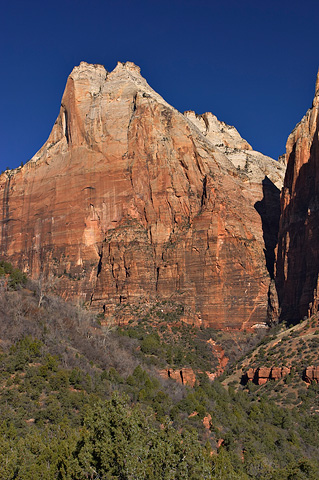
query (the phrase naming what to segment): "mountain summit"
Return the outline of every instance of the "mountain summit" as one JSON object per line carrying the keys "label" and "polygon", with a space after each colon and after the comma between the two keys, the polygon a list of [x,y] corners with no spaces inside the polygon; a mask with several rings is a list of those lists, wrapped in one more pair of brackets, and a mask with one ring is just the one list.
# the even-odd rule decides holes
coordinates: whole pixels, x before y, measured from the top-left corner
{"label": "mountain summit", "polygon": [[[282,186],[284,166],[254,151],[235,129],[218,120],[211,112],[199,116],[192,112],[180,113],[155,92],[141,75],[139,67],[130,62],[121,63],[109,74],[102,65],[92,65],[82,62],[69,76],[62,99],[60,112],[47,142],[24,167],[5,172],[0,178],[1,199],[1,255],[34,277],[55,275],[58,279],[57,288],[64,297],[78,297],[103,314],[106,322],[114,321],[117,309],[143,302],[173,301],[183,305],[185,321],[220,328],[248,328],[265,321],[269,297],[275,300],[269,289],[272,280],[279,214],[279,190]],[[274,300],[272,307],[273,315],[277,307]]]}

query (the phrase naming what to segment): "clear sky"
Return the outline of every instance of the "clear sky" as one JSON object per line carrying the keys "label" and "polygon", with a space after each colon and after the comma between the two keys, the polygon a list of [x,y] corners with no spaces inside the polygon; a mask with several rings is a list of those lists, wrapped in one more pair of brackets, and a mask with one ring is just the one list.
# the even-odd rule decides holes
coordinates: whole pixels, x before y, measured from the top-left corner
{"label": "clear sky", "polygon": [[132,61],[141,67],[142,74],[153,88],[180,111],[195,110],[198,114],[210,110],[220,119],[236,127],[255,149],[276,158],[284,152],[287,136],[311,105],[319,62],[318,34],[319,16],[319,0],[288,1],[284,0],[158,0],[55,0],[51,2],[32,0],[2,0],[0,20],[0,54],[1,64],[0,85],[1,105],[0,128],[0,169],[13,168],[30,159],[47,139],[58,113],[66,80],[73,67],[83,61],[103,64],[110,72],[118,61]]}

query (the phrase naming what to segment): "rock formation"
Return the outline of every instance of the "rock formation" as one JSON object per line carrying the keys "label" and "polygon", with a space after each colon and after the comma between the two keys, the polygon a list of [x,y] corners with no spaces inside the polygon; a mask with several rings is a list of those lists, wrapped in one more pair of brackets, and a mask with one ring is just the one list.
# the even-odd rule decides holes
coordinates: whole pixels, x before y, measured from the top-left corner
{"label": "rock formation", "polygon": [[319,367],[317,366],[310,366],[305,369],[303,377],[305,381],[305,382],[310,383],[314,382],[318,383],[319,381]]}
{"label": "rock formation", "polygon": [[285,166],[253,150],[234,128],[220,122],[210,113],[200,116],[189,112],[183,115],[170,106],[147,84],[138,67],[131,63],[120,64],[109,74],[102,65],[90,65],[83,62],[73,70],[68,79],[59,115],[47,142],[24,167],[5,172],[0,178],[1,204],[1,257],[9,260],[35,278],[53,276],[59,279],[56,287],[64,297],[79,297],[104,315],[107,322],[114,321],[114,310],[120,304],[172,299],[185,305],[185,320],[191,322],[198,317],[204,325],[219,328],[247,328],[266,320],[270,280],[273,276],[273,265],[278,219],[277,203]]}
{"label": "rock formation", "polygon": [[282,318],[290,322],[294,323],[318,310],[319,239],[319,114],[319,72],[318,74],[315,95],[312,106],[288,138],[286,149],[287,169],[281,199],[281,215],[276,268],[276,281]]}
{"label": "rock formation", "polygon": [[170,378],[176,381],[181,384],[187,385],[191,387],[194,387],[196,380],[196,376],[192,368],[188,367],[184,367],[176,370],[170,368],[161,370],[159,372],[160,376],[166,379]]}
{"label": "rock formation", "polygon": [[241,382],[245,384],[251,381],[258,385],[262,385],[266,383],[270,380],[276,381],[281,379],[288,375],[291,371],[291,367],[260,367],[256,368],[249,368],[245,374],[244,374]]}
{"label": "rock formation", "polygon": [[224,371],[226,366],[227,366],[229,359],[225,354],[225,351],[222,346],[217,344],[211,337],[207,342],[212,348],[212,351],[218,362],[218,366],[216,371],[214,373],[206,372],[206,373],[210,379],[215,378],[221,375]]}

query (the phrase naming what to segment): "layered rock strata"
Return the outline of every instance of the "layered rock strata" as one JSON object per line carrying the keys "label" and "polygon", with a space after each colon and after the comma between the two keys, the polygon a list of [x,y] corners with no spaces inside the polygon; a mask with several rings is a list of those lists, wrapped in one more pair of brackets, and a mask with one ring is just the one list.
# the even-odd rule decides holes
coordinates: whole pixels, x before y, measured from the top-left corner
{"label": "layered rock strata", "polygon": [[291,371],[291,367],[259,367],[255,369],[250,367],[244,375],[241,382],[246,383],[250,381],[258,385],[262,385],[266,383],[270,380],[276,381],[287,376]]}
{"label": "layered rock strata", "polygon": [[177,370],[169,369],[164,369],[159,371],[160,376],[166,379],[171,378],[171,379],[176,381],[181,384],[187,385],[191,387],[194,387],[196,380],[196,376],[192,368],[188,367],[184,367],[182,368]]}
{"label": "layered rock strata", "polygon": [[310,384],[313,382],[318,383],[319,381],[319,367],[317,366],[310,366],[305,369],[303,377],[305,381],[306,382]]}
{"label": "layered rock strata", "polygon": [[295,128],[288,139],[286,149],[287,169],[281,199],[281,216],[279,234],[276,270],[276,281],[282,318],[289,322],[294,323],[318,310],[319,242],[319,151],[319,72],[318,74],[313,104],[301,121]]}
{"label": "layered rock strata", "polygon": [[275,240],[271,228],[279,222],[275,207],[285,167],[253,150],[233,128],[220,123],[211,113],[201,117],[189,113],[184,116],[168,104],[147,84],[138,67],[131,63],[120,64],[109,74],[102,65],[90,65],[83,62],[73,70],[68,79],[59,115],[47,142],[24,167],[5,172],[0,178],[1,206],[1,255],[34,277],[57,278],[56,287],[64,297],[79,297],[104,315],[107,322],[114,320],[114,309],[121,304],[170,299],[185,304],[185,321],[194,322],[196,317],[204,326],[219,328],[247,328],[266,320],[270,280],[272,275]]}

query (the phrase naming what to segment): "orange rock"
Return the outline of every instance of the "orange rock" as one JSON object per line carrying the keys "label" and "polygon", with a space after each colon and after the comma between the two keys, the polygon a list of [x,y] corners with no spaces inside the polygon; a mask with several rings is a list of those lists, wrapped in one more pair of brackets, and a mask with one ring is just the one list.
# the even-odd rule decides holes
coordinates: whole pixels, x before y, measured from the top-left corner
{"label": "orange rock", "polygon": [[191,418],[198,415],[198,412],[195,411],[191,413],[188,417],[189,418]]}
{"label": "orange rock", "polygon": [[281,368],[279,367],[272,367],[271,369],[270,378],[274,380],[279,380],[282,376]]}
{"label": "orange rock", "polygon": [[224,441],[225,440],[221,438],[221,440],[220,438],[217,442],[217,449],[218,449],[223,445]]}
{"label": "orange rock", "polygon": [[168,377],[178,382],[179,383],[183,384],[183,381],[182,370],[168,370]]}
{"label": "orange rock", "polygon": [[265,321],[270,277],[265,262],[264,250],[270,251],[263,239],[273,235],[267,225],[271,225],[277,191],[273,181],[280,189],[283,167],[252,149],[233,128],[219,122],[210,113],[198,123],[195,115],[183,116],[153,91],[141,75],[138,67],[129,62],[120,64],[109,74],[101,65],[90,65],[83,62],[69,75],[59,115],[47,142],[24,167],[4,173],[0,178],[1,256],[21,268],[35,278],[52,274],[60,278],[57,288],[64,297],[79,297],[97,311],[105,314],[104,324],[116,322],[116,308],[121,304],[168,298],[186,304],[184,320],[218,328],[246,328]]}
{"label": "orange rock", "polygon": [[286,147],[287,169],[281,197],[281,214],[277,254],[276,277],[280,306],[282,311],[282,318],[292,322],[298,321],[305,316],[310,316],[318,310],[318,290],[319,255],[318,240],[319,232],[318,187],[319,183],[318,172],[319,150],[318,134],[319,128],[319,71],[318,73],[315,95],[312,106],[288,138]]}
{"label": "orange rock", "polygon": [[281,370],[281,374],[282,378],[289,374],[290,374],[291,370],[291,368],[289,367],[282,367]]}
{"label": "orange rock", "polygon": [[158,370],[158,372],[160,376],[161,377],[165,379],[169,378],[168,377],[168,370],[166,369],[162,369]]}
{"label": "orange rock", "polygon": [[290,373],[291,369],[288,367],[272,367],[270,375],[270,378],[274,380],[278,380],[284,377]]}
{"label": "orange rock", "polygon": [[159,370],[159,375],[164,378],[170,378],[178,382],[179,383],[187,385],[191,387],[195,385],[196,380],[196,376],[192,368],[188,367],[184,367],[184,368],[174,370],[169,368],[170,369],[167,369]]}
{"label": "orange rock", "polygon": [[257,383],[259,385],[264,385],[266,382],[267,384],[268,378],[258,378]]}
{"label": "orange rock", "polygon": [[217,376],[218,376],[216,372],[209,372],[207,371],[205,372],[208,377],[210,381],[214,381]]}
{"label": "orange rock", "polygon": [[259,367],[256,371],[256,381],[258,385],[262,385],[266,383],[269,379],[270,378],[271,368],[265,367]]}
{"label": "orange rock", "polygon": [[203,423],[204,427],[208,430],[210,429],[211,425],[212,418],[210,414],[209,414],[203,418]]}
{"label": "orange rock", "polygon": [[196,377],[194,371],[193,372],[192,368],[183,368],[181,371],[182,380],[183,384],[185,384],[191,387],[194,387],[196,381]]}
{"label": "orange rock", "polygon": [[258,372],[258,376],[262,378],[269,378],[270,376],[271,368],[267,367],[259,367],[257,371]]}
{"label": "orange rock", "polygon": [[254,379],[255,373],[255,369],[251,368],[249,368],[246,373],[247,377],[248,382],[249,381],[252,381]]}
{"label": "orange rock", "polygon": [[308,383],[316,382],[317,384],[319,381],[319,366],[310,366],[305,369],[304,376],[304,380]]}
{"label": "orange rock", "polygon": [[211,338],[206,342],[212,347],[212,351],[215,356],[217,358],[219,365],[219,369],[218,367],[217,371],[213,374],[215,379],[216,376],[220,376],[223,373],[226,366],[228,364],[229,358],[225,356],[225,352],[223,348],[219,345]]}
{"label": "orange rock", "polygon": [[290,367],[260,367],[256,369],[252,368],[247,370],[245,380],[248,381],[255,381],[259,385],[263,385],[269,380],[279,380],[284,377],[290,373],[291,369]]}

